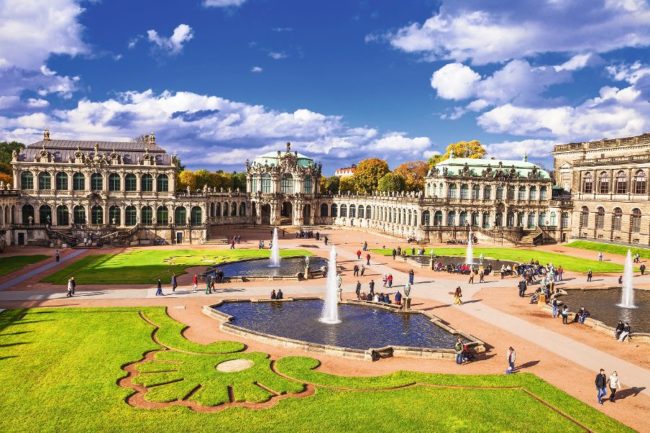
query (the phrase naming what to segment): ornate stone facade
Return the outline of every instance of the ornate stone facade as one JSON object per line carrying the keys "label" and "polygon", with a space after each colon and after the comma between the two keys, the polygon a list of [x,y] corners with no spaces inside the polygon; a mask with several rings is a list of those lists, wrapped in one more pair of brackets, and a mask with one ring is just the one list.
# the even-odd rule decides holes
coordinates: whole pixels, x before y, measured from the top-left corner
{"label": "ornate stone facade", "polygon": [[555,169],[556,182],[570,192],[573,202],[572,217],[573,223],[571,237],[625,243],[650,245],[650,190],[647,185],[650,174],[650,133],[634,137],[557,145],[554,149]]}

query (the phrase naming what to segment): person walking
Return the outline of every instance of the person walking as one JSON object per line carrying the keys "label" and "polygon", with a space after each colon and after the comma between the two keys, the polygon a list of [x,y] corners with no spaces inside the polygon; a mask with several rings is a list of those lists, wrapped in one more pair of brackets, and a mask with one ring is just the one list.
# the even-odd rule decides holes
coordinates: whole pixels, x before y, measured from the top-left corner
{"label": "person walking", "polygon": [[161,280],[159,279],[157,279],[157,289],[155,295],[156,296],[163,296],[162,285]]}
{"label": "person walking", "polygon": [[370,262],[371,256],[369,253],[366,256],[366,265],[369,266],[370,266]]}
{"label": "person walking", "polygon": [[362,277],[364,276],[365,270],[365,268],[366,270],[365,265],[362,264],[361,266],[360,275]]}
{"label": "person walking", "polygon": [[371,280],[369,283],[369,292],[371,295],[375,295],[374,294],[375,283],[374,280]]}
{"label": "person walking", "polygon": [[587,282],[591,282],[592,281],[593,273],[591,269],[589,269],[587,273]]}
{"label": "person walking", "polygon": [[411,268],[408,274],[408,280],[411,285],[415,284],[414,283],[414,270],[412,269]]}
{"label": "person walking", "polygon": [[73,284],[73,280],[71,277],[68,281],[67,286],[67,297],[72,297],[73,295],[74,288]]}
{"label": "person walking", "polygon": [[71,283],[71,294],[74,295],[75,295],[76,289],[76,282],[74,278],[75,277],[71,277],[70,279]]}
{"label": "person walking", "polygon": [[357,281],[356,286],[355,292],[357,297],[357,300],[360,300],[361,286],[361,285],[360,281]]}
{"label": "person walking", "polygon": [[207,277],[206,275],[206,283],[205,294],[211,294],[212,292],[211,287],[212,277],[208,275]]}
{"label": "person walking", "polygon": [[193,289],[193,293],[196,293],[198,288],[198,277],[195,273],[192,279]]}
{"label": "person walking", "polygon": [[640,270],[641,275],[643,276],[645,272],[646,268],[646,266],[643,262],[643,264],[641,264],[639,268]]}
{"label": "person walking", "polygon": [[613,371],[608,380],[610,390],[610,394],[609,401],[612,403],[616,402],[615,401],[615,397],[616,393],[621,387],[620,381],[616,371]]}
{"label": "person walking", "polygon": [[358,277],[359,275],[359,267],[356,263],[353,268],[353,276]]}
{"label": "person walking", "polygon": [[568,324],[568,317],[569,313],[568,306],[565,304],[562,309],[561,311],[562,321],[563,324]]}
{"label": "person walking", "polygon": [[392,250],[392,257],[394,261],[397,255],[397,251],[394,247]]}
{"label": "person walking", "polygon": [[176,292],[175,291],[177,287],[177,279],[175,273],[173,273],[171,279],[172,292]]}
{"label": "person walking", "polygon": [[524,297],[527,287],[526,281],[523,277],[519,282],[518,284],[519,294],[520,297]]}
{"label": "person walking", "polygon": [[388,288],[392,288],[393,282],[393,278],[392,274],[388,274],[387,280],[388,284]]}
{"label": "person walking", "polygon": [[516,355],[516,351],[511,345],[508,349],[507,353],[507,357],[508,367],[506,371],[506,374],[510,374],[514,373],[515,369]]}
{"label": "person walking", "polygon": [[55,261],[56,263],[60,262],[60,253],[58,249],[57,249],[55,253]]}
{"label": "person walking", "polygon": [[479,272],[479,283],[484,283],[485,281],[484,276],[485,278],[485,273],[483,269],[482,268]]}
{"label": "person walking", "polygon": [[356,253],[358,261],[359,260],[361,260],[361,256],[362,254],[361,250],[357,250]]}
{"label": "person walking", "polygon": [[595,379],[595,385],[597,389],[597,395],[598,403],[602,405],[603,403],[603,398],[605,398],[607,394],[606,391],[607,377],[605,373],[604,369],[601,368]]}
{"label": "person walking", "polygon": [[559,302],[557,298],[555,297],[554,297],[551,303],[552,309],[552,316],[553,318],[557,318],[559,313]]}
{"label": "person walking", "polygon": [[463,362],[463,356],[462,354],[463,350],[463,346],[462,341],[460,337],[458,337],[455,344],[454,348],[455,354],[456,363],[460,366]]}
{"label": "person walking", "polygon": [[474,277],[475,273],[474,272],[471,268],[470,270],[468,284],[473,284],[474,282]]}
{"label": "person walking", "polygon": [[454,294],[454,298],[453,303],[456,305],[461,305],[462,303],[462,291],[460,286],[458,286],[455,291]]}

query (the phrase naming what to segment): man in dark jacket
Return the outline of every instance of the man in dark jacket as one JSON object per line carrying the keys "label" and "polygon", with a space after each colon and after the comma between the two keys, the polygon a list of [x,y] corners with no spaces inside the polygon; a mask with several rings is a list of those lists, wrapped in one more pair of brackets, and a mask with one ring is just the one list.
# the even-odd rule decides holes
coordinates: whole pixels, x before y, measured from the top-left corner
{"label": "man in dark jacket", "polygon": [[525,292],[527,288],[527,285],[525,279],[522,278],[518,284],[519,294],[520,297],[524,297],[525,296]]}
{"label": "man in dark jacket", "polygon": [[604,369],[600,369],[600,370],[595,379],[595,384],[597,389],[597,393],[598,403],[602,405],[603,403],[603,398],[606,397],[606,391],[607,377],[605,373]]}

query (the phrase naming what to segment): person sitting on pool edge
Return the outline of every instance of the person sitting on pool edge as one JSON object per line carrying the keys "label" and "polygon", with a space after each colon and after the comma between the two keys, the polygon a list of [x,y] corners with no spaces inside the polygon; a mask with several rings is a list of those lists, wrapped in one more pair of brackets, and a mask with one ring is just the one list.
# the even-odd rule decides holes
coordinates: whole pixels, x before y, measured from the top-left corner
{"label": "person sitting on pool edge", "polygon": [[281,289],[279,289],[277,293],[276,299],[280,300],[283,299],[283,293]]}
{"label": "person sitting on pool edge", "polygon": [[275,300],[276,298],[277,300],[277,295],[275,289],[273,289],[271,293],[271,299]]}

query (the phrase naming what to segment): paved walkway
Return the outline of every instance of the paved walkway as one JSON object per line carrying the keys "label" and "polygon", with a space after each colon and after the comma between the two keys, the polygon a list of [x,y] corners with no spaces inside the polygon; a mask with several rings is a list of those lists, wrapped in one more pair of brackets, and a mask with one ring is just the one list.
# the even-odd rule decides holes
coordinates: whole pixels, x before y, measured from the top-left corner
{"label": "paved walkway", "polygon": [[[452,305],[449,308],[457,308],[465,313],[521,338],[596,373],[601,367],[608,371],[618,370],[625,378],[625,383],[629,386],[644,388],[643,393],[650,396],[650,370],[635,365],[624,360],[565,336],[501,311],[476,300],[459,306]],[[201,290],[195,293],[190,288],[181,287],[173,294],[169,289],[165,290],[165,298],[181,298],[192,297],[221,298],[230,294],[240,296],[269,297],[269,289],[265,287],[238,287],[230,285],[226,288],[218,288],[213,295],[207,295]],[[416,277],[416,283],[412,289],[412,297],[423,298],[447,304],[451,304],[453,292],[459,281],[418,281]],[[132,299],[155,298],[156,288],[149,289],[117,289],[78,291],[75,297],[86,299]],[[13,301],[24,300],[39,301],[66,298],[65,290],[54,292],[40,291],[0,291],[0,300]],[[512,284],[514,294],[516,279],[503,281],[499,280],[475,285],[462,284],[464,299],[470,301],[479,290],[492,287],[504,287],[504,282]],[[401,287],[408,278],[407,274],[392,268],[387,264],[371,263],[371,270],[378,274],[391,273],[395,279],[393,290]],[[295,294],[323,296],[325,280],[322,285],[297,287],[289,284],[284,290],[286,298]],[[54,261],[1,286],[0,290],[16,284],[57,265]],[[356,260],[356,255],[339,248],[339,259],[352,261]],[[344,284],[345,293],[354,293],[355,284]],[[382,292],[381,277],[376,278],[376,291]],[[81,253],[82,250],[66,256],[66,261]],[[379,262],[389,261],[389,257],[380,257]]]}
{"label": "paved walkway", "polygon": [[33,277],[41,273],[60,265],[65,262],[74,258],[84,253],[86,251],[82,249],[78,249],[68,254],[62,256],[59,262],[52,260],[17,277],[0,284],[0,291],[16,286]]}

